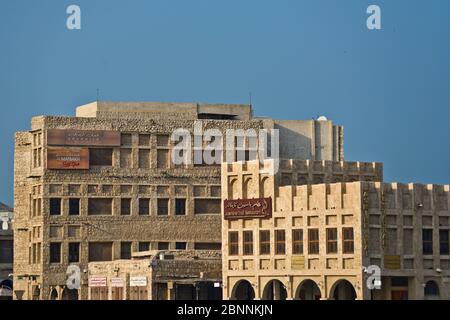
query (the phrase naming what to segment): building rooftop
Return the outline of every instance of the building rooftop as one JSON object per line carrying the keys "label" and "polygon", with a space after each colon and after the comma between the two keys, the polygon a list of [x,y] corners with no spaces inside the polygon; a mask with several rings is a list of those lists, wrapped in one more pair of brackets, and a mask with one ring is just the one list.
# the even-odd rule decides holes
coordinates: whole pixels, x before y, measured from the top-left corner
{"label": "building rooftop", "polygon": [[13,212],[13,209],[7,205],[3,203],[0,202],[0,212]]}

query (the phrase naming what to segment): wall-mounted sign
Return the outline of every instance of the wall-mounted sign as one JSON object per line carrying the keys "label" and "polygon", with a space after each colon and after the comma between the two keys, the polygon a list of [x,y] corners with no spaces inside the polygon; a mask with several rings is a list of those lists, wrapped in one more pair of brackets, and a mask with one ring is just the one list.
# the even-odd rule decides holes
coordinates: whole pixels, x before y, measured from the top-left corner
{"label": "wall-mounted sign", "polygon": [[147,286],[147,278],[144,276],[133,276],[135,277],[130,277],[130,286],[139,286],[137,287]]}
{"label": "wall-mounted sign", "polygon": [[401,267],[401,259],[399,255],[385,255],[384,258],[384,267],[387,269],[400,269]]}
{"label": "wall-mounted sign", "polygon": [[111,278],[111,287],[124,287],[124,279],[122,278]]}
{"label": "wall-mounted sign", "polygon": [[70,130],[52,129],[48,129],[47,132],[47,145],[88,146],[120,146],[120,132],[116,131],[92,130]]}
{"label": "wall-mounted sign", "polygon": [[305,257],[303,256],[292,256],[291,259],[291,269],[295,270],[304,269],[305,267]]}
{"label": "wall-mounted sign", "polygon": [[89,169],[89,148],[48,148],[47,153],[47,168],[50,169],[79,169],[77,170]]}
{"label": "wall-mounted sign", "polygon": [[259,218],[272,218],[272,198],[259,198],[257,199],[248,199],[228,200],[224,200],[224,218],[228,220],[236,219]]}
{"label": "wall-mounted sign", "polygon": [[89,287],[106,287],[107,285],[107,278],[105,277],[90,277],[89,280]]}

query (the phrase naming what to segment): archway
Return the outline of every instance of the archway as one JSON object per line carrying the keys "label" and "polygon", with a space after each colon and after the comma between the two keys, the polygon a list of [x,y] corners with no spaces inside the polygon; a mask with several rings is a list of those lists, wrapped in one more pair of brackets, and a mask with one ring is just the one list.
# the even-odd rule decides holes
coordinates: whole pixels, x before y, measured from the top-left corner
{"label": "archway", "polygon": [[72,289],[64,288],[64,289],[61,296],[61,300],[78,300],[78,290],[74,289]]}
{"label": "archway", "polygon": [[355,300],[356,298],[356,292],[352,284],[347,280],[342,279],[336,282],[333,286],[330,292],[330,297],[335,300]]}
{"label": "archway", "polygon": [[255,297],[255,293],[253,288],[250,282],[246,280],[240,280],[240,281],[236,283],[232,291],[232,299],[235,300],[253,300]]}
{"label": "archway", "polygon": [[303,281],[298,287],[295,295],[295,299],[298,300],[320,300],[321,296],[321,292],[320,289],[316,283],[312,280],[307,280]]}
{"label": "archway", "polygon": [[436,300],[440,299],[439,288],[439,287],[435,281],[431,280],[427,282],[426,283],[424,289],[424,296],[425,300]]}
{"label": "archway", "polygon": [[56,289],[57,288],[53,288],[51,291],[50,296],[50,300],[58,300],[58,293]]}
{"label": "archway", "polygon": [[277,280],[270,280],[266,285],[263,292],[263,300],[286,300],[287,296],[287,292],[285,287],[281,281]]}

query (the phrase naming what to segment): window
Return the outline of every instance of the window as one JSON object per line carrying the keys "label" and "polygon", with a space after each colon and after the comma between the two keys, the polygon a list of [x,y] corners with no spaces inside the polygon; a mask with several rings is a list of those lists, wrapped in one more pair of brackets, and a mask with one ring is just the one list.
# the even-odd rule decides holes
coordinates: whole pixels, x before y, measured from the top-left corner
{"label": "window", "polygon": [[275,254],[279,255],[284,254],[285,254],[285,231],[283,230],[275,230]]}
{"label": "window", "polygon": [[124,146],[131,146],[132,144],[132,134],[122,133],[121,136],[121,145]]}
{"label": "window", "polygon": [[169,242],[158,242],[158,250],[168,250],[169,248]]}
{"label": "window", "polygon": [[0,240],[0,263],[4,263],[8,264],[13,263],[13,240]]}
{"label": "window", "polygon": [[195,243],[194,244],[194,250],[221,250],[221,243],[215,243],[201,242],[197,242]]}
{"label": "window", "polygon": [[440,254],[443,255],[448,255],[450,254],[449,247],[449,230],[439,230],[440,251]]}
{"label": "window", "polygon": [[253,232],[251,231],[244,231],[243,234],[243,254],[246,255],[253,255]]}
{"label": "window", "polygon": [[127,198],[122,198],[121,201],[121,215],[131,215],[131,199]]}
{"label": "window", "polygon": [[185,215],[186,213],[186,199],[176,199],[175,202],[175,214],[178,215]]}
{"label": "window", "polygon": [[431,229],[424,229],[422,230],[423,248],[423,254],[425,255],[429,255],[433,254],[433,230]]}
{"label": "window", "polygon": [[329,228],[327,229],[326,230],[326,235],[327,249],[327,253],[330,254],[337,253],[338,250],[337,245],[337,229],[335,228]]}
{"label": "window", "polygon": [[150,150],[148,149],[140,149],[139,152],[139,168],[142,169],[149,169],[150,167]]}
{"label": "window", "polygon": [[157,150],[157,168],[159,168],[164,169],[169,167],[169,150],[164,149],[161,149]]}
{"label": "window", "polygon": [[60,263],[61,261],[61,243],[51,243],[50,246],[50,263]]}
{"label": "window", "polygon": [[91,242],[93,243],[89,243],[89,262],[100,261],[112,261],[112,243],[110,242]]}
{"label": "window", "polygon": [[186,250],[187,243],[185,242],[176,242],[175,247],[176,250]]}
{"label": "window", "polygon": [[311,254],[319,254],[319,230],[317,229],[309,229],[308,232],[308,253]]}
{"label": "window", "polygon": [[229,232],[229,254],[230,256],[239,254],[239,237],[238,232],[234,231],[233,232]]}
{"label": "window", "polygon": [[343,253],[345,254],[349,254],[354,253],[354,233],[353,228],[344,228],[342,229],[343,235]]}
{"label": "window", "polygon": [[138,248],[139,252],[145,251],[149,251],[150,249],[150,242],[139,242],[139,244]]}
{"label": "window", "polygon": [[80,199],[72,198],[70,199],[69,200],[69,215],[80,215]]}
{"label": "window", "polygon": [[148,147],[150,146],[150,141],[151,141],[150,137],[152,137],[148,134],[140,134],[139,137],[139,146],[143,146]]}
{"label": "window", "polygon": [[260,254],[262,255],[266,255],[270,254],[270,231],[268,230],[261,230],[260,233]]}
{"label": "window", "polygon": [[303,254],[303,230],[301,229],[294,229],[296,230],[292,230],[292,242],[293,240],[292,246],[293,254]]}
{"label": "window", "polygon": [[69,260],[68,258],[69,263],[72,263],[79,262],[80,244],[78,243],[69,243]]}
{"label": "window", "polygon": [[75,238],[80,237],[80,226],[68,226],[68,237]]}
{"label": "window", "polygon": [[157,214],[160,215],[164,215],[164,216],[168,215],[169,207],[168,209],[169,200],[167,199],[157,199]]}
{"label": "window", "polygon": [[112,166],[112,159],[113,149],[111,148],[104,148],[100,149],[100,148],[96,149],[94,148],[89,150],[89,162],[91,166]]}
{"label": "window", "polygon": [[110,198],[92,198],[88,199],[88,215],[112,215],[112,199]]}
{"label": "window", "polygon": [[167,135],[158,135],[157,138],[157,146],[168,146],[169,142],[169,136]]}
{"label": "window", "polygon": [[121,253],[120,258],[123,259],[131,259],[132,253],[132,243],[130,242],[121,242]]}
{"label": "window", "polygon": [[122,148],[120,151],[120,167],[123,168],[131,168],[132,166],[132,149],[128,149]]}
{"label": "window", "polygon": [[150,200],[148,199],[142,198],[140,199],[139,200],[139,215],[149,215],[150,213],[150,206],[149,204]]}
{"label": "window", "polygon": [[221,212],[221,200],[219,199],[195,199],[194,202],[194,213],[197,214],[220,214]]}
{"label": "window", "polygon": [[59,198],[51,198],[50,201],[50,215],[61,215],[61,199]]}

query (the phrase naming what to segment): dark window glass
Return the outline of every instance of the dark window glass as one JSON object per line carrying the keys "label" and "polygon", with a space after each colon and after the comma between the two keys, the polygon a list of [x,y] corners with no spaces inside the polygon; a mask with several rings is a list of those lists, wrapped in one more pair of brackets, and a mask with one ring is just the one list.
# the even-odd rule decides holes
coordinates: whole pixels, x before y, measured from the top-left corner
{"label": "dark window glass", "polygon": [[186,199],[176,199],[175,202],[175,214],[178,215],[185,215],[186,213]]}
{"label": "dark window glass", "polygon": [[92,148],[89,153],[89,161],[91,166],[112,166],[112,159],[113,149],[109,148],[98,149]]}
{"label": "dark window glass", "polygon": [[243,234],[243,254],[246,255],[253,255],[253,232],[251,231],[244,231]]}
{"label": "dark window glass", "polygon": [[343,235],[343,253],[348,254],[354,253],[354,235],[353,228],[344,228],[342,229]]}
{"label": "dark window glass", "polygon": [[150,201],[151,200],[142,198],[140,199],[139,200],[139,215],[149,215],[150,213]]}
{"label": "dark window glass", "polygon": [[132,246],[132,243],[130,242],[122,242],[121,245],[121,259],[131,259],[132,254],[131,250]]}
{"label": "dark window glass", "polygon": [[121,215],[131,215],[131,199],[127,198],[122,198],[121,201]]}
{"label": "dark window glass", "polygon": [[335,228],[328,228],[330,229],[326,229],[327,245],[327,253],[337,253],[338,248],[337,247],[337,229]]}
{"label": "dark window glass", "polygon": [[88,199],[88,215],[112,215],[112,199],[108,198],[91,198],[93,199]]}
{"label": "dark window glass", "polygon": [[167,199],[157,199],[157,205],[158,209],[157,214],[160,215],[168,215],[169,207],[168,209],[169,204],[169,200]]}
{"label": "dark window glass", "polygon": [[150,249],[150,242],[139,242],[139,252],[145,251],[149,251]]}
{"label": "dark window glass", "polygon": [[80,213],[80,199],[72,198],[70,199],[69,200],[69,215],[79,215]]}
{"label": "dark window glass", "polygon": [[197,250],[221,250],[221,243],[215,243],[201,242],[198,242],[194,243],[194,249]]}
{"label": "dark window glass", "polygon": [[158,250],[168,250],[169,248],[169,242],[158,242]]}
{"label": "dark window glass", "polygon": [[229,232],[229,255],[238,255],[239,253],[239,237],[238,232],[232,231],[234,232]]}
{"label": "dark window glass", "polygon": [[50,215],[61,215],[61,199],[59,198],[51,198],[50,201]]}
{"label": "dark window glass", "polygon": [[423,254],[428,255],[434,254],[433,253],[433,230],[431,229],[423,229],[422,233],[423,245]]}
{"label": "dark window glass", "polygon": [[176,250],[186,250],[187,243],[185,242],[176,242],[175,247]]}
{"label": "dark window glass", "polygon": [[50,246],[50,263],[60,263],[61,261],[61,243],[51,243]]}
{"label": "dark window glass", "polygon": [[69,263],[79,262],[80,243],[69,243]]}
{"label": "dark window glass", "polygon": [[5,264],[13,263],[13,240],[0,240],[0,263],[7,263]]}
{"label": "dark window glass", "polygon": [[285,231],[283,230],[275,230],[275,254],[279,255],[284,254],[285,254]]}
{"label": "dark window glass", "polygon": [[112,261],[112,243],[110,242],[92,242],[94,243],[89,243],[89,262],[96,261]]}
{"label": "dark window glass", "polygon": [[270,254],[270,231],[268,230],[261,230],[260,233],[260,254],[262,255],[266,255]]}
{"label": "dark window glass", "polygon": [[439,232],[440,250],[440,254],[444,255],[448,255],[450,254],[449,247],[449,230],[440,230]]}

